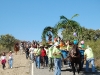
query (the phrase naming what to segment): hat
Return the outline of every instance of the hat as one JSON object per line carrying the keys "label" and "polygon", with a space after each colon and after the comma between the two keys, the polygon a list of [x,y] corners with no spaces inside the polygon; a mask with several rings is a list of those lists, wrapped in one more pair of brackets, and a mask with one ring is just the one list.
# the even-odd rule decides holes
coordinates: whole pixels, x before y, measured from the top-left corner
{"label": "hat", "polygon": [[50,42],[49,45],[53,45],[53,42]]}
{"label": "hat", "polygon": [[77,47],[81,48],[83,46],[80,45]]}
{"label": "hat", "polygon": [[88,44],[86,48],[88,48],[86,49],[90,48]]}
{"label": "hat", "polygon": [[43,46],[41,43],[39,46]]}
{"label": "hat", "polygon": [[12,52],[11,50],[10,53]]}
{"label": "hat", "polygon": [[46,44],[45,47],[48,47]]}
{"label": "hat", "polygon": [[43,45],[38,46],[41,47],[43,47]]}
{"label": "hat", "polygon": [[57,42],[53,45],[55,46],[59,46],[59,43]]}

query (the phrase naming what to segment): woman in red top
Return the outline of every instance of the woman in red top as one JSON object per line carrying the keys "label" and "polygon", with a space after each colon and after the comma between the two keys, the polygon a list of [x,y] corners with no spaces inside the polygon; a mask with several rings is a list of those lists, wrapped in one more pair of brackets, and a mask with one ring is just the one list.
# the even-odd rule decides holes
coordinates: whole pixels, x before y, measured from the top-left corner
{"label": "woman in red top", "polygon": [[44,48],[45,47],[41,47],[41,67],[42,65],[44,69],[45,64],[45,60],[46,52]]}

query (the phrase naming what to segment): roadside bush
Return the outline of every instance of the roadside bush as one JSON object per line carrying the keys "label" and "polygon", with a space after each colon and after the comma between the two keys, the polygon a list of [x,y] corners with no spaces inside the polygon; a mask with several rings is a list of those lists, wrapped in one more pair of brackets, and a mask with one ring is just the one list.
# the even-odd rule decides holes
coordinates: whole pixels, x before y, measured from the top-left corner
{"label": "roadside bush", "polygon": [[88,45],[92,48],[92,49],[94,53],[95,61],[96,66],[99,70],[100,68],[100,40],[96,40],[98,41],[85,41],[85,48],[87,44]]}

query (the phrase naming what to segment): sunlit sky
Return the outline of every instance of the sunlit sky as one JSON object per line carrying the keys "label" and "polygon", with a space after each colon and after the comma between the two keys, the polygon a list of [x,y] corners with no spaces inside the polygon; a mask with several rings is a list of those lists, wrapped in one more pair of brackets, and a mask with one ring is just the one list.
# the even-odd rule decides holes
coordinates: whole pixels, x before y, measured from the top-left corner
{"label": "sunlit sky", "polygon": [[70,19],[74,14],[79,14],[79,16],[72,19],[76,21],[81,25],[87,28],[96,29],[100,29],[100,0],[0,0],[0,35],[10,34],[14,36],[16,38],[22,40],[30,41],[34,40],[38,40],[41,41],[41,37],[43,29],[47,26],[52,26],[52,27],[56,25],[60,20],[60,16],[63,15]]}

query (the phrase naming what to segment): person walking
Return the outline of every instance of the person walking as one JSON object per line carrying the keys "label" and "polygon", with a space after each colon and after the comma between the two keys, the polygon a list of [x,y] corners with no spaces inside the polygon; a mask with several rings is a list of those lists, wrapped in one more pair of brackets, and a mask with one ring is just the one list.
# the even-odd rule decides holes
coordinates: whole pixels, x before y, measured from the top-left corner
{"label": "person walking", "polygon": [[95,73],[95,68],[94,55],[92,49],[93,48],[90,48],[87,44],[87,48],[84,53],[84,59],[86,62],[86,72],[89,72],[89,65],[91,62],[92,68],[92,72]]}
{"label": "person walking", "polygon": [[30,58],[29,57],[29,48],[27,44],[25,51],[26,55],[26,59]]}
{"label": "person walking", "polygon": [[13,66],[13,58],[12,51],[10,51],[9,54],[8,60],[9,68],[12,68]]}
{"label": "person walking", "polygon": [[0,60],[1,60],[2,68],[5,69],[6,65],[5,67],[6,61],[6,56],[5,52],[3,52]]}
{"label": "person walking", "polygon": [[20,46],[20,53],[22,56],[23,52],[23,43],[21,43]]}
{"label": "person walking", "polygon": [[44,48],[46,52],[45,60],[46,66],[47,68],[48,66],[48,48],[47,44]]}
{"label": "person walking", "polygon": [[36,66],[37,69],[40,69],[40,49],[39,45],[37,45],[34,50],[34,53]]}
{"label": "person walking", "polygon": [[34,53],[34,48],[32,44],[31,43],[31,48],[29,49],[30,55],[30,59],[33,63],[34,61],[34,56],[33,51]]}
{"label": "person walking", "polygon": [[49,66],[49,71],[53,70],[51,71],[53,71],[54,62],[54,58],[52,52],[53,54],[53,45],[49,45],[49,48],[47,54],[48,54]]}
{"label": "person walking", "polygon": [[[72,47],[73,43],[71,42],[69,41],[71,40],[67,40],[65,44],[66,44],[67,54],[68,52],[67,58],[69,56],[69,52]],[[71,68],[71,63],[69,59],[69,57],[67,61],[68,65],[68,68]]]}
{"label": "person walking", "polygon": [[59,43],[56,42],[54,45],[55,45],[53,50],[53,54],[54,60],[55,71],[54,75],[61,75],[61,59],[62,55],[61,57],[61,52],[60,48]]}
{"label": "person walking", "polygon": [[45,64],[45,60],[46,52],[43,45],[42,47],[41,45],[41,49],[40,53],[41,51],[40,57],[41,55],[41,64],[43,67],[44,70]]}

